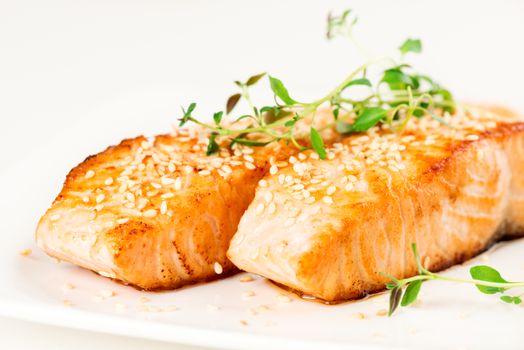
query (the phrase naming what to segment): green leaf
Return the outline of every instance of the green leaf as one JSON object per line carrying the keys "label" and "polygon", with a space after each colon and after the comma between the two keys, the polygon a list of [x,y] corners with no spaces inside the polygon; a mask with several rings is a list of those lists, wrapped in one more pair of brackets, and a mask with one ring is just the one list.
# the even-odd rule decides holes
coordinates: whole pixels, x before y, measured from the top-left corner
{"label": "green leaf", "polygon": [[402,299],[401,304],[403,307],[407,306],[411,304],[416,300],[422,285],[422,280],[416,280],[412,282],[411,282],[406,289],[404,295]]}
{"label": "green leaf", "polygon": [[264,76],[265,76],[266,73],[265,72],[263,73],[259,73],[261,74],[251,76],[246,82],[245,85],[248,86],[254,85],[256,83]]}
{"label": "green leaf", "polygon": [[363,132],[368,130],[377,124],[386,114],[386,110],[380,107],[369,107],[363,109],[359,114],[352,126],[351,131],[358,132]]}
{"label": "green leaf", "polygon": [[392,289],[390,293],[389,305],[388,316],[391,316],[397,308],[400,302],[402,295],[402,288],[398,287],[397,287],[393,289]]}
{"label": "green leaf", "polygon": [[322,160],[326,159],[326,152],[324,143],[322,138],[319,132],[313,127],[311,127],[310,132],[310,136],[312,147]]}
{"label": "green leaf", "polygon": [[[470,273],[473,279],[483,281],[501,283],[509,283],[503,279],[499,272],[493,268],[485,265],[479,265],[471,268]],[[478,285],[475,286],[483,293],[488,294],[492,294],[504,292],[507,288],[493,287]]]}
{"label": "green leaf", "polygon": [[219,135],[216,133],[211,133],[209,139],[208,148],[207,146],[206,155],[208,156],[218,152],[219,150],[219,146],[216,142],[216,137]]}
{"label": "green leaf", "polygon": [[234,108],[237,104],[241,97],[241,94],[234,94],[228,98],[226,105],[226,114],[229,114]]}
{"label": "green leaf", "polygon": [[351,86],[355,85],[359,85],[372,87],[372,85],[370,81],[366,78],[362,78],[358,79],[355,79],[349,82],[344,88],[345,89]]}
{"label": "green leaf", "polygon": [[270,85],[272,90],[274,94],[280,98],[286,105],[293,105],[298,103],[298,102],[291,98],[287,89],[282,82],[282,81],[274,77],[270,76],[268,76],[270,81]]}
{"label": "green leaf", "polygon": [[518,296],[514,296],[505,295],[500,297],[500,299],[504,302],[512,304],[516,304],[517,305],[522,303],[522,299]]}
{"label": "green leaf", "polygon": [[213,117],[214,121],[217,126],[220,125],[221,120],[223,115],[223,112],[221,111],[214,113]]}
{"label": "green leaf", "polygon": [[274,140],[264,142],[260,141],[251,140],[242,138],[234,138],[231,140],[235,143],[236,143],[249,146],[259,147],[264,146],[272,142]]}
{"label": "green leaf", "polygon": [[194,110],[196,107],[196,102],[195,104],[194,102],[190,104],[187,110],[185,110],[182,106],[183,117],[178,120],[180,120],[179,127],[181,127],[185,124],[186,124],[189,119],[191,118],[191,114]]}
{"label": "green leaf", "polygon": [[261,112],[263,112],[263,117],[265,122],[269,124],[292,114],[292,112],[284,110],[277,106],[274,106],[270,107],[266,106],[261,109]]}
{"label": "green leaf", "polygon": [[414,87],[417,85],[412,78],[408,74],[404,73],[401,69],[397,68],[393,68],[385,71],[383,77],[381,81],[387,83],[391,90],[402,90],[409,86]]}
{"label": "green leaf", "polygon": [[422,50],[422,44],[420,40],[418,39],[407,39],[399,48],[400,52],[403,54],[409,53],[407,52],[420,53]]}

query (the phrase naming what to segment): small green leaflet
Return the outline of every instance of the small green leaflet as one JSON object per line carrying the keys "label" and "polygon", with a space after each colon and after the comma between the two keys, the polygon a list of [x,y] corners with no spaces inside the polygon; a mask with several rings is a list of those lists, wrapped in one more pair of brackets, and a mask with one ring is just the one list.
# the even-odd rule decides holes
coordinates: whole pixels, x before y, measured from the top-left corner
{"label": "small green leaflet", "polygon": [[241,98],[241,94],[234,94],[228,98],[226,105],[226,114],[229,114],[234,108],[240,99]]}
{"label": "small green leaflet", "polygon": [[282,82],[282,81],[274,77],[270,76],[268,76],[270,81],[270,86],[274,94],[282,100],[286,105],[290,105],[297,104],[298,102],[291,98],[287,89]]}
{"label": "small green leaflet", "polygon": [[393,90],[403,90],[406,85],[413,87],[415,87],[418,85],[410,76],[406,74],[399,68],[393,68],[385,71],[383,77],[381,81],[387,83],[389,87]]}
{"label": "small green leaflet", "polygon": [[265,76],[266,73],[265,72],[263,73],[251,76],[246,82],[245,85],[248,86],[254,85],[256,83],[264,76]]}
{"label": "small green leaflet", "polygon": [[211,133],[209,139],[208,148],[207,146],[206,155],[208,156],[218,152],[219,150],[219,146],[216,142],[216,137],[219,135],[216,133]]}
{"label": "small green leaflet", "polygon": [[312,147],[322,160],[326,159],[326,152],[324,143],[322,138],[319,132],[313,127],[311,127],[310,131],[310,135],[311,143]]}
{"label": "small green leaflet", "polygon": [[366,78],[359,78],[361,79],[356,79],[349,82],[344,88],[345,89],[351,86],[358,85],[360,85],[372,87],[371,81]]}
{"label": "small green leaflet", "polygon": [[516,304],[517,305],[522,303],[522,299],[518,296],[512,296],[505,295],[500,297],[500,299],[504,302],[512,304]]}
{"label": "small green leaflet", "polygon": [[[471,268],[470,273],[473,279],[478,280],[491,282],[502,283],[508,283],[508,281],[504,280],[498,271],[491,267],[484,265],[479,265]],[[476,285],[476,286],[482,293],[489,294],[501,293],[505,291],[505,288]]]}
{"label": "small green leaflet", "polygon": [[418,39],[407,39],[399,48],[400,52],[403,54],[409,53],[407,52],[420,53],[422,50],[422,44],[420,40]]}
{"label": "small green leaflet", "polygon": [[219,126],[223,115],[223,112],[221,111],[214,113],[213,118],[216,125]]}
{"label": "small green leaflet", "polygon": [[351,129],[352,132],[364,132],[368,130],[372,127],[376,125],[386,114],[386,110],[380,107],[370,107],[368,108],[364,108],[355,121],[352,126]]}
{"label": "small green leaflet", "polygon": [[194,102],[190,104],[187,110],[186,110],[182,107],[183,116],[180,120],[179,127],[181,127],[191,118],[191,114],[196,107],[196,102],[195,104]]}
{"label": "small green leaflet", "polygon": [[422,280],[415,280],[409,284],[404,293],[404,295],[401,302],[401,306],[405,307],[406,306],[410,305],[412,303],[416,300],[422,285]]}

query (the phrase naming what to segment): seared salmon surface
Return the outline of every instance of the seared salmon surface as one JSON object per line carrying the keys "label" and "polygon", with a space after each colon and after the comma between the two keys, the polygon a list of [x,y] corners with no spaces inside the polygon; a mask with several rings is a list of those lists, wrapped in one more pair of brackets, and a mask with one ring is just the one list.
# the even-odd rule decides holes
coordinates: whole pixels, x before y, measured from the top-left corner
{"label": "seared salmon surface", "polygon": [[[205,129],[176,129],[171,135],[161,135],[151,139],[140,137],[126,140],[96,155],[89,157],[68,174],[62,190],[50,208],[40,220],[36,234],[37,244],[49,255],[78,265],[103,275],[147,290],[176,288],[184,285],[217,278],[238,271],[225,255],[230,241],[241,217],[253,198],[258,181],[268,172],[272,172],[285,165],[280,161],[299,151],[296,147],[277,142],[265,147],[249,147],[236,144],[233,150],[222,145],[218,153],[210,156],[206,155],[209,133]],[[331,130],[326,130],[323,136],[327,139],[338,136]],[[308,121],[304,120],[302,127],[306,130]]]}
{"label": "seared salmon surface", "polygon": [[410,244],[417,244],[422,263],[430,270],[436,271],[471,258],[504,236],[522,236],[524,232],[524,121],[506,110],[469,107],[443,117],[449,127],[429,117],[412,118],[402,132],[393,132],[385,125],[371,129],[368,133],[353,135],[333,144],[327,151],[327,160],[319,160],[317,154],[309,151],[289,156],[286,166],[260,180],[255,197],[241,220],[228,252],[229,257],[240,269],[259,274],[302,293],[328,301],[335,301],[358,298],[384,289],[388,280],[381,272],[400,278],[412,277],[417,271]]}

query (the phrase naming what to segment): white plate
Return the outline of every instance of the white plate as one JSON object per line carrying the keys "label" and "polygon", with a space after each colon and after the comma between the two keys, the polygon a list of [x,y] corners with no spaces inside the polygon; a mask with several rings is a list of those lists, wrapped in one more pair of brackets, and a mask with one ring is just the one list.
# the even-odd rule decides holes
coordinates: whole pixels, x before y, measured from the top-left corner
{"label": "white plate", "polygon": [[[442,348],[521,348],[524,341],[524,313],[522,307],[504,304],[495,297],[481,294],[473,287],[439,282],[426,283],[421,292],[422,303],[416,306],[402,309],[391,318],[376,315],[377,311],[387,308],[387,295],[377,296],[361,301],[330,306],[302,300],[292,294],[290,303],[279,301],[278,296],[284,292],[258,276],[254,282],[240,283],[238,275],[220,281],[169,292],[147,293],[114,282],[66,263],[57,264],[38,250],[33,243],[34,228],[38,219],[59,189],[66,169],[79,160],[79,154],[86,154],[85,143],[74,141],[82,135],[78,129],[69,131],[59,141],[69,147],[54,144],[42,148],[8,170],[0,173],[1,212],[0,229],[2,236],[0,248],[0,314],[54,325],[203,346],[236,349],[300,348],[305,349]],[[521,280],[524,275],[524,240],[504,244],[469,263],[449,270],[445,274],[467,277],[470,264],[487,263],[500,269],[508,280]],[[113,290],[117,295],[100,301],[95,297],[102,290]],[[30,257],[22,257],[17,253],[24,248],[34,249]],[[152,312],[156,307],[165,310],[172,306],[178,307],[175,311]],[[108,141],[102,136],[92,142],[98,146]],[[75,289],[64,291],[63,286],[67,283],[74,285]],[[140,303],[141,296],[151,301],[145,304]],[[255,292],[253,297],[242,296],[247,292]],[[117,309],[116,304],[126,305],[124,310]],[[365,314],[365,319],[356,318],[357,313]],[[65,307],[64,300],[68,300],[74,305]],[[144,305],[151,305],[150,311],[144,311]],[[209,305],[216,305],[220,310],[214,310]],[[261,310],[263,304],[268,310]]]}

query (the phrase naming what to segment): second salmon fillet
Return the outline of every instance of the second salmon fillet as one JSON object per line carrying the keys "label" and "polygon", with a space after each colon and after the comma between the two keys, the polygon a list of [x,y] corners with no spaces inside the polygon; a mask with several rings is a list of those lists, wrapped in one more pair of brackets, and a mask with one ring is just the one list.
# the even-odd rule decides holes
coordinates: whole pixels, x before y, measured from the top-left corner
{"label": "second salmon fillet", "polygon": [[474,256],[503,236],[519,236],[524,234],[524,122],[504,110],[473,109],[444,117],[451,128],[428,117],[411,120],[402,134],[374,127],[368,134],[352,136],[328,149],[328,160],[320,160],[312,151],[289,157],[290,165],[261,180],[255,198],[242,218],[228,252],[230,258],[240,269],[259,274],[302,293],[328,301],[334,301],[358,298],[383,289],[388,280],[381,272],[400,278],[416,275],[417,270],[411,247],[414,242],[426,267],[432,271],[439,270]]}

